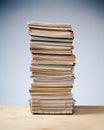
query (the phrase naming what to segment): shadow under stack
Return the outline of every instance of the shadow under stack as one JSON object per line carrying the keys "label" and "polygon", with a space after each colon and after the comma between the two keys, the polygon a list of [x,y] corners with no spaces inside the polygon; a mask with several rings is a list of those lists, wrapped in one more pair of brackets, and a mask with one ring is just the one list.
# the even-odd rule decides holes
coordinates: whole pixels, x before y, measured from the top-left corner
{"label": "shadow under stack", "polygon": [[32,72],[31,77],[33,81],[29,90],[31,96],[30,103],[31,112],[34,114],[72,114],[75,101],[74,101],[71,91],[73,87],[74,78],[73,71],[75,64],[75,56],[72,52],[73,46],[73,39],[74,37],[72,29],[70,24],[65,23],[65,24],[59,23],[61,24],[55,23],[44,23],[32,22],[28,24],[28,28],[29,34],[31,37],[29,45],[32,56],[32,59],[30,68],[31,74]]}

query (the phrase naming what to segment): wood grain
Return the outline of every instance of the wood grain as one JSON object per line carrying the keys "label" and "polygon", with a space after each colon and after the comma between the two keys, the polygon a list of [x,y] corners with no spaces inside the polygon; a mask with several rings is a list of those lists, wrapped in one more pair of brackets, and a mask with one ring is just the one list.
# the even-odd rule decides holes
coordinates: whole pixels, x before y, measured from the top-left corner
{"label": "wood grain", "polygon": [[104,130],[104,106],[77,106],[75,107],[75,111],[73,115],[33,115],[30,113],[30,109],[29,106],[11,106],[1,105],[0,108],[0,130]]}

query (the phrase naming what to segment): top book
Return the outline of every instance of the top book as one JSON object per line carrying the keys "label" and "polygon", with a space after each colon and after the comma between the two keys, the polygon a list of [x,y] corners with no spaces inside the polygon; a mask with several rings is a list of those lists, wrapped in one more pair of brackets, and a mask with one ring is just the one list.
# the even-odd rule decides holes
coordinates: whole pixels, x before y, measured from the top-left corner
{"label": "top book", "polygon": [[62,38],[67,39],[73,39],[74,37],[73,30],[72,32],[71,25],[66,23],[67,24],[57,23],[42,23],[38,22],[40,23],[34,22],[32,22],[28,24],[28,31],[31,36],[40,37],[54,38],[58,38],[61,39],[59,38],[64,39]]}
{"label": "top book", "polygon": [[29,22],[28,25],[29,28],[37,28],[46,29],[59,30],[72,30],[71,25],[70,23],[52,23],[38,22]]}

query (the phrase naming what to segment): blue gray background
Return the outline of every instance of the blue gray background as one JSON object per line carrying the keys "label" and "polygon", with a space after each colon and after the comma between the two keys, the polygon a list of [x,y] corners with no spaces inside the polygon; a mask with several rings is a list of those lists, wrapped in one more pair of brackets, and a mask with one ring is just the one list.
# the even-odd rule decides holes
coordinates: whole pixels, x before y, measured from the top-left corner
{"label": "blue gray background", "polygon": [[31,60],[31,55],[28,47],[29,37],[27,33],[27,22],[30,21],[51,22],[66,23],[64,22],[71,23],[73,28],[75,37],[74,42],[74,53],[77,57],[76,62],[75,73],[76,79],[74,85],[73,91],[73,95],[76,100],[76,105],[104,105],[104,38],[104,2],[100,0],[15,0],[0,0],[0,104],[28,104],[28,100],[30,97],[28,90],[31,83],[30,76],[29,68]]}

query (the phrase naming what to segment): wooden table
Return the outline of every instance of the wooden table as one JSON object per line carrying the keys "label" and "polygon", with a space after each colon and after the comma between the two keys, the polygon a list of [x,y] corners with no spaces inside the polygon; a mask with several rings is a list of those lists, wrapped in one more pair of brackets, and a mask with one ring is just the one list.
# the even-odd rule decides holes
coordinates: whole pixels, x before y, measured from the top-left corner
{"label": "wooden table", "polygon": [[104,106],[76,106],[75,109],[75,113],[72,115],[32,115],[30,112],[29,106],[11,106],[1,105],[0,108],[0,130],[104,130]]}

